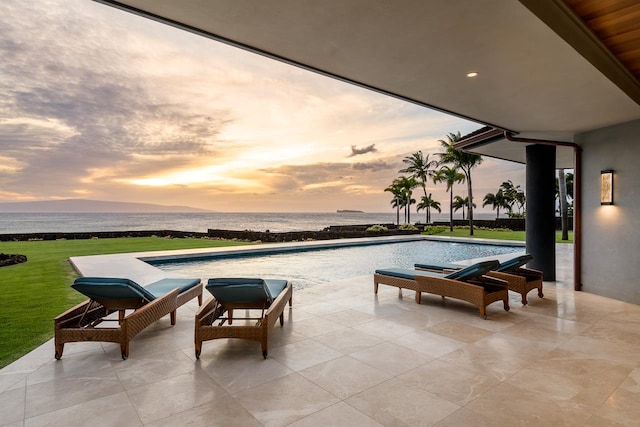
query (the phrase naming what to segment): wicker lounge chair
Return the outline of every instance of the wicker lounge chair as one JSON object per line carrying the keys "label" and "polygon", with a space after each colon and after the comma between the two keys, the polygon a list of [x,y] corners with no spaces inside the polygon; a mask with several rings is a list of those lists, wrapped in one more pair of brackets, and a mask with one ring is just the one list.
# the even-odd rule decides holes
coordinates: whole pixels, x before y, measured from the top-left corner
{"label": "wicker lounge chair", "polygon": [[379,283],[409,289],[416,291],[415,301],[421,304],[421,293],[424,292],[463,300],[475,305],[479,308],[480,315],[486,319],[486,307],[493,302],[502,300],[505,311],[509,311],[507,283],[500,279],[486,276],[485,274],[499,265],[498,261],[485,261],[448,274],[444,274],[426,271],[394,268],[376,270],[374,277],[374,291],[377,295]]}
{"label": "wicker lounge chair", "polygon": [[[506,281],[510,290],[520,294],[523,306],[528,304],[527,295],[532,289],[537,289],[539,298],[544,298],[543,289],[543,276],[541,271],[522,267],[534,258],[529,254],[524,254],[510,259],[502,263],[494,270],[487,273],[488,276],[495,277]],[[450,272],[458,270],[463,267],[458,265],[449,263],[422,263],[420,264],[415,264],[415,269],[444,273]]]}
{"label": "wicker lounge chair", "polygon": [[[200,309],[195,317],[195,353],[196,359],[200,357],[203,341],[224,338],[235,338],[246,339],[260,342],[263,356],[266,360],[268,349],[269,335],[278,318],[282,327],[284,323],[284,309],[287,302],[292,306],[292,285],[286,280],[281,280],[249,278],[215,278],[208,281],[206,288],[213,296]],[[234,309],[245,309],[248,317],[234,317]],[[261,315],[249,317],[250,313],[258,311]],[[234,321],[241,324],[232,325]]]}
{"label": "wicker lounge chair", "polygon": [[[82,277],[75,280],[71,286],[88,297],[88,300],[66,311],[54,319],[55,337],[55,358],[59,360],[62,356],[65,343],[71,342],[94,341],[119,343],[123,360],[128,358],[129,352],[129,342],[144,329],[169,313],[172,326],[176,321],[176,309],[193,298],[198,296],[198,304],[202,305],[202,285],[200,279],[163,279],[143,287],[131,280],[122,278]],[[105,327],[107,321],[117,325],[112,327]],[[134,310],[128,315],[125,310]]]}

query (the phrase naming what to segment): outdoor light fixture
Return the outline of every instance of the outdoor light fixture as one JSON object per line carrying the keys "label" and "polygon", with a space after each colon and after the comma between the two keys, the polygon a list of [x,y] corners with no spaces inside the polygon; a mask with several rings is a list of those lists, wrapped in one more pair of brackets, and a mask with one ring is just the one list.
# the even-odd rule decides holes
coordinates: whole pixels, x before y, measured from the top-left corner
{"label": "outdoor light fixture", "polygon": [[476,72],[470,72],[465,75],[469,78],[473,78],[478,76],[478,73]]}
{"label": "outdoor light fixture", "polygon": [[614,175],[614,170],[601,170],[601,195],[600,197],[601,201],[601,205],[613,205],[613,197]]}

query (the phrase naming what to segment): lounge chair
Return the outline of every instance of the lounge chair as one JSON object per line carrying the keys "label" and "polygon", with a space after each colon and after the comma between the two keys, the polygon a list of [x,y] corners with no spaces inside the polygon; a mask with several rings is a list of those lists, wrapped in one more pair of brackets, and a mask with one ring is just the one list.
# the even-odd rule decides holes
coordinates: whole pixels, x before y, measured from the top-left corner
{"label": "lounge chair", "polygon": [[[537,289],[539,298],[544,298],[543,289],[543,276],[541,271],[522,267],[534,258],[529,254],[525,254],[510,259],[502,263],[494,270],[487,273],[488,276],[494,277],[507,281],[509,290],[520,293],[523,306],[528,304],[527,295],[532,289]],[[415,265],[415,269],[444,273],[455,271],[462,268],[460,265],[448,263],[421,263]]]}
{"label": "lounge chair", "polygon": [[[177,308],[197,296],[198,304],[202,305],[202,284],[200,279],[169,278],[160,280],[143,287],[131,280],[123,278],[91,277],[80,277],[73,282],[72,288],[87,296],[88,300],[66,311],[54,319],[55,337],[55,358],[59,360],[62,356],[65,343],[87,341],[112,342],[120,344],[122,358],[127,359],[129,352],[129,342],[144,329],[166,315],[170,313],[171,325],[175,325]],[[118,323],[113,327],[104,327],[105,322]],[[125,310],[134,310],[128,315]]]}
{"label": "lounge chair", "polygon": [[445,297],[457,298],[471,303],[477,306],[482,317],[486,319],[486,307],[493,302],[502,300],[505,311],[509,311],[507,283],[500,279],[484,275],[499,265],[498,261],[486,261],[446,274],[426,271],[396,268],[375,270],[374,279],[374,291],[377,295],[379,284],[383,284],[416,291],[415,301],[421,304],[421,292],[436,294]]}
{"label": "lounge chair", "polygon": [[[213,296],[200,308],[195,317],[195,353],[196,359],[200,357],[203,341],[224,338],[237,338],[257,341],[261,343],[263,358],[267,358],[269,335],[279,317],[280,325],[284,325],[284,309],[287,302],[292,306],[292,284],[286,280],[263,279],[253,278],[215,278],[208,281],[206,288]],[[247,317],[234,317],[234,309],[246,309]],[[251,311],[260,311],[260,316],[249,317]],[[242,325],[233,325],[233,321],[241,321]]]}

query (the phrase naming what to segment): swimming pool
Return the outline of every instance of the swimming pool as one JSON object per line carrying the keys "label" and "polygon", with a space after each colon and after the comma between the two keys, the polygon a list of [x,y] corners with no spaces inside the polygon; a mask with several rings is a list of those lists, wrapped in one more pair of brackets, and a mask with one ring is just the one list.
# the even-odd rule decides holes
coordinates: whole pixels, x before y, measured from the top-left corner
{"label": "swimming pool", "polygon": [[205,279],[213,277],[242,277],[285,278],[291,281],[296,290],[332,281],[374,273],[375,269],[393,267],[413,268],[414,263],[423,262],[451,262],[512,253],[521,253],[524,248],[516,246],[503,246],[422,240],[409,242],[316,249],[311,250],[256,254],[237,254],[195,259],[155,262],[150,263],[156,267],[175,274],[199,277]]}

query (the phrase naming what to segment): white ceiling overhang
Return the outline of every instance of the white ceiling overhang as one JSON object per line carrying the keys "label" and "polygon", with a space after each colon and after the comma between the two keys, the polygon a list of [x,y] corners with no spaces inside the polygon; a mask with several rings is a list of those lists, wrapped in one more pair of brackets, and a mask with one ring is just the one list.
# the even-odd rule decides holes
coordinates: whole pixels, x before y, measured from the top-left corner
{"label": "white ceiling overhang", "polygon": [[[238,0],[126,0],[121,2],[101,1],[221,41],[397,97],[527,136],[571,141],[575,134],[640,118],[640,84],[624,75],[624,70],[605,54],[598,55],[598,45],[576,50],[575,38],[580,39],[580,26],[567,21],[559,1],[550,1],[542,12],[563,18],[556,20],[544,17],[545,22],[522,3],[539,4],[532,0],[405,0],[392,1],[354,0],[280,0],[274,1]],[[504,141],[483,146],[484,154],[522,162],[523,144]],[[472,79],[465,76],[471,70],[480,74]]]}

